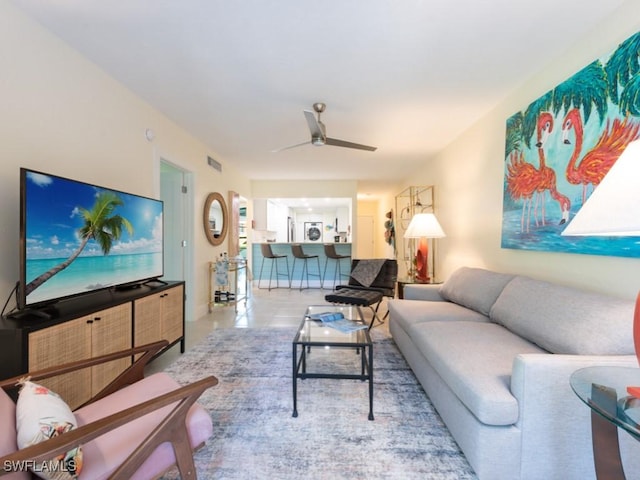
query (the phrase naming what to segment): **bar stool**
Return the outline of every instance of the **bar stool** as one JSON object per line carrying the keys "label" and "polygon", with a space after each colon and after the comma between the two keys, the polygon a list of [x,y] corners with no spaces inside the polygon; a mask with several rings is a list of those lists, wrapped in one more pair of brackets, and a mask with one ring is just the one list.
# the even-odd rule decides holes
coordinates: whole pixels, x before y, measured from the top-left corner
{"label": "bar stool", "polygon": [[[288,288],[291,288],[291,277],[289,272],[288,259],[288,255],[278,255],[274,254],[270,245],[266,243],[261,243],[261,252],[263,257],[258,282],[258,289],[260,287],[265,259],[271,259],[271,266],[270,273],[268,290],[271,291],[271,283],[273,275],[274,263],[276,268],[276,288],[279,288],[279,276],[286,276],[288,280]],[[278,259],[284,258],[286,262],[286,273],[280,273],[278,266]]]}
{"label": "bar stool", "polygon": [[340,264],[342,259],[350,259],[352,256],[348,255],[337,254],[334,244],[328,243],[330,244],[324,244],[324,251],[326,258],[323,276],[323,283],[326,279],[326,272],[328,264],[329,259],[335,260],[336,264],[333,277],[333,282],[332,289],[335,290],[336,278],[340,278],[343,276],[349,277],[349,274],[343,274],[341,271],[341,266]]}
{"label": "bar stool", "polygon": [[[304,253],[301,244],[292,244],[291,246],[292,252],[294,259],[292,270],[292,277],[295,270],[295,264],[297,259],[303,260],[303,267],[301,277],[299,290],[303,290],[302,285],[306,273],[307,288],[309,288],[309,275],[316,276],[320,279],[320,288],[323,288],[323,279],[321,273],[319,259],[319,255],[308,255]],[[316,258],[317,264],[317,274],[309,273],[308,266],[308,260]]]}

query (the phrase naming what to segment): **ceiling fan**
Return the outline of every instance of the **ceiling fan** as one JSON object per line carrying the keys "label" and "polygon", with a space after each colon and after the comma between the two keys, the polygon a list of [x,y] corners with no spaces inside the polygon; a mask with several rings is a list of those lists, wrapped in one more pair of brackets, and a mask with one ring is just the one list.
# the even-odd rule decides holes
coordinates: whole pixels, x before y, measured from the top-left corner
{"label": "ceiling fan", "polygon": [[317,119],[314,113],[308,110],[304,110],[304,114],[310,130],[311,136],[311,140],[281,148],[272,152],[278,152],[289,149],[309,144],[317,146],[329,145],[371,151],[375,151],[378,147],[369,146],[346,141],[332,138],[326,136],[326,128],[320,118],[322,111],[323,113],[327,105],[319,102],[313,104],[313,108],[317,115]]}

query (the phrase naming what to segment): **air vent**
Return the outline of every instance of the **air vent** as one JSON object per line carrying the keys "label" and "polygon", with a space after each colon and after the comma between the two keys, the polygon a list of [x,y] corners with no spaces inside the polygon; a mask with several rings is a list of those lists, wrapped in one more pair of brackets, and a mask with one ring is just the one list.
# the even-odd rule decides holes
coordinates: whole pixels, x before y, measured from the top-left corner
{"label": "air vent", "polygon": [[211,157],[209,155],[207,158],[207,162],[211,167],[220,172],[222,172],[222,164]]}

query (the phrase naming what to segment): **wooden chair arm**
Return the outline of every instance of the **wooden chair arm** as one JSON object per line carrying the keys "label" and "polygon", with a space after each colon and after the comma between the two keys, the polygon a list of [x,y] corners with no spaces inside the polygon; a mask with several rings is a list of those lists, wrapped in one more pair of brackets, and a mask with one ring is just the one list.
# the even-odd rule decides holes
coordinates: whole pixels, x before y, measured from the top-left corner
{"label": "wooden chair arm", "polygon": [[122,358],[136,355],[142,353],[143,355],[136,360],[98,394],[90,400],[90,402],[103,397],[119,389],[128,384],[134,383],[144,377],[144,369],[146,365],[157,353],[168,345],[167,340],[163,340],[149,344],[91,358],[77,361],[44,369],[38,371],[25,373],[8,379],[0,380],[0,388],[10,389],[15,388],[19,380],[27,376],[34,382],[44,379],[75,371]]}
{"label": "wooden chair arm", "polygon": [[[208,376],[198,381],[169,392],[60,435],[51,439],[17,451],[0,459],[0,466],[13,465],[18,466],[20,461],[26,460],[40,462],[54,458],[79,445],[84,444],[108,432],[156,410],[176,402],[179,402],[143,442],[113,474],[111,478],[130,478],[154,449],[162,443],[168,441],[174,445],[178,466],[182,473],[180,449],[184,452],[185,435],[178,435],[182,432],[186,433],[186,416],[189,409],[206,389],[217,385],[218,381],[215,376]],[[0,476],[11,472],[11,470],[0,468]],[[189,461],[193,462],[189,445]]]}
{"label": "wooden chair arm", "polygon": [[[99,392],[83,405],[88,404],[105,397],[126,386],[134,383],[144,378],[144,370],[148,362],[156,356],[158,352],[168,345],[168,341],[165,340],[138,347],[138,349],[142,349],[143,355],[137,359]],[[138,354],[140,352],[132,352],[132,355]]]}

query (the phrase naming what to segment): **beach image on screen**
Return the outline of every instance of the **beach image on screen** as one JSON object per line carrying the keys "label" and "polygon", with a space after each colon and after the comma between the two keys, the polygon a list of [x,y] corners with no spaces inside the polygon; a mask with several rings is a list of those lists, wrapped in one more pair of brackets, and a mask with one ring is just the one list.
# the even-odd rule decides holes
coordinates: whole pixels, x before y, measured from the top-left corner
{"label": "beach image on screen", "polygon": [[163,272],[163,230],[162,221],[163,205],[161,201],[103,188],[89,184],[27,170],[24,181],[24,243],[26,301],[28,305],[161,276]]}

